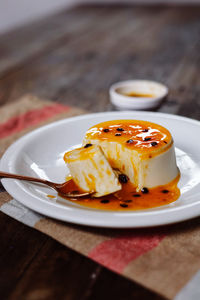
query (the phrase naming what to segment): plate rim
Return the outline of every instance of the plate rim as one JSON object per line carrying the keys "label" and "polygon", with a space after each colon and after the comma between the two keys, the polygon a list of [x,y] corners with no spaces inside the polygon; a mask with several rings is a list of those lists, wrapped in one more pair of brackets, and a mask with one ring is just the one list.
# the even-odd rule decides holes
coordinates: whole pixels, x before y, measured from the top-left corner
{"label": "plate rim", "polygon": [[[121,212],[91,210],[85,209],[86,212],[93,215],[93,217],[85,222],[84,217],[82,218],[75,219],[69,215],[61,213],[59,211],[66,212],[66,206],[52,202],[45,202],[48,207],[48,213],[43,206],[38,211],[37,205],[32,204],[31,200],[34,198],[21,188],[17,181],[8,181],[8,179],[2,179],[2,183],[4,187],[12,197],[24,205],[40,214],[59,220],[76,224],[88,226],[110,228],[133,228],[150,227],[170,224],[182,221],[196,217],[200,215],[200,211],[197,209],[194,210],[194,206],[200,208],[200,203],[194,203],[185,207],[175,207],[171,212],[171,218],[167,220],[158,218],[153,219],[150,223],[145,221],[143,217],[150,217],[156,215],[168,214],[169,212],[165,209],[154,211],[143,211],[123,212],[123,216],[126,216],[127,221],[134,216],[134,221],[132,218],[132,225],[128,222],[121,224],[114,222],[109,223],[107,219],[107,225],[104,224],[105,219],[103,217],[103,221],[94,219],[96,218],[94,217],[103,213],[117,215]],[[169,119],[177,120],[191,123],[200,127],[200,121],[181,116],[168,114],[169,113],[141,111],[143,112],[133,111],[107,111],[109,112],[92,113],[68,118],[56,121],[38,128],[26,134],[10,145],[3,155],[0,162],[0,170],[9,171],[9,165],[6,166],[7,160],[15,149],[15,147],[21,144],[24,145],[24,140],[30,141],[29,140],[41,131],[73,121],[75,121],[89,118],[95,118],[95,116],[116,115],[116,114],[125,115],[133,113],[135,115],[145,115],[163,117]],[[53,205],[54,209],[56,205],[56,211],[49,211],[49,206]],[[177,217],[172,216],[173,215],[183,210],[183,214],[181,214]],[[73,207],[73,210],[79,210],[81,208]],[[28,196],[29,204],[26,203]],[[72,210],[72,209],[68,207],[68,211]],[[185,209],[188,211],[184,214]],[[139,218],[143,219],[142,222]]]}

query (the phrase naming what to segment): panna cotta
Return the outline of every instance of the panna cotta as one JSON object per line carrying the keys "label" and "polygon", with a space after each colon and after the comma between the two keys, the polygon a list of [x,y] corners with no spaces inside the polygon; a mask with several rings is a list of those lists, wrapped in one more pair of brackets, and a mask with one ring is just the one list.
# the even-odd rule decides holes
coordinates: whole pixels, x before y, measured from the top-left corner
{"label": "panna cotta", "polygon": [[97,145],[100,146],[111,167],[126,175],[138,193],[143,188],[154,188],[158,186],[162,186],[168,184],[179,176],[179,170],[177,166],[176,161],[173,138],[168,130],[162,126],[154,123],[138,120],[113,120],[100,123],[91,127],[86,133],[83,142],[83,147],[87,144]]}

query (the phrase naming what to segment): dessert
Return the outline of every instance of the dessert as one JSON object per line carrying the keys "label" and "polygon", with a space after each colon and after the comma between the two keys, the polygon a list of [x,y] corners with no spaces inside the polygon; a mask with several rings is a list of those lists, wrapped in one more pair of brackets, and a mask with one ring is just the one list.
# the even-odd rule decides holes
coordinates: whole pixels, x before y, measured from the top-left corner
{"label": "dessert", "polygon": [[68,166],[72,177],[74,181],[80,189],[86,192],[94,191],[96,193],[92,196],[98,197],[113,193],[121,189],[122,187],[118,180],[116,175],[107,160],[101,148],[97,145],[86,144],[85,147],[76,149],[68,152],[64,155],[64,159]]}
{"label": "dessert", "polygon": [[100,145],[112,168],[117,169],[128,176],[131,182],[136,188],[138,192],[144,187],[152,188],[158,186],[167,184],[178,176],[179,172],[176,162],[173,139],[169,131],[165,128],[157,124],[145,121],[131,120],[116,120],[100,123],[90,128],[86,133],[83,144],[88,144],[86,143]]}
{"label": "dessert", "polygon": [[134,210],[155,207],[170,203],[178,199],[180,192],[177,186],[180,177],[179,170],[176,164],[176,160],[173,139],[169,131],[160,125],[146,121],[134,120],[114,120],[100,123],[90,128],[86,133],[83,140],[83,147],[65,153],[64,158],[70,170],[72,179],[66,182],[64,192],[77,190],[89,192],[94,191],[93,196],[88,196],[83,199],[75,199],[76,203],[94,208],[113,210]]}

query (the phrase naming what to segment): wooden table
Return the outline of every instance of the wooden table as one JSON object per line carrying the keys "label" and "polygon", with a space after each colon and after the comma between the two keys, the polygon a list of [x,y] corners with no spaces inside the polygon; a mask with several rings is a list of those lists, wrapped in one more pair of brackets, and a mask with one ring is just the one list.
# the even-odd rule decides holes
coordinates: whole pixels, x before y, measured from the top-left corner
{"label": "wooden table", "polygon": [[[109,102],[108,89],[111,83],[132,78],[144,78],[158,80],[168,85],[170,89],[169,100],[158,110],[186,116],[200,120],[200,7],[125,7],[85,6],[72,9],[53,16],[0,37],[0,105],[14,101],[23,94],[30,93],[69,105],[74,105],[94,112],[114,109]],[[0,299],[24,299],[28,300],[53,299],[110,299],[149,299],[164,299],[152,292],[111,272],[88,259],[61,245],[47,236],[23,225],[1,213],[0,218]]]}

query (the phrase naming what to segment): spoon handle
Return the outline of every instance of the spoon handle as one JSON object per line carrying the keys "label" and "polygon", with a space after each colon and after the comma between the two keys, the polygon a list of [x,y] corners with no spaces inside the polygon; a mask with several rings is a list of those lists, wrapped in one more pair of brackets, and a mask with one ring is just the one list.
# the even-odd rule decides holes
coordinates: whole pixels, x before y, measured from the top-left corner
{"label": "spoon handle", "polygon": [[36,182],[48,185],[52,187],[54,187],[54,183],[50,182],[50,181],[38,178],[26,176],[15,174],[13,174],[5,172],[0,172],[0,178],[11,178],[21,180]]}
{"label": "spoon handle", "polygon": [[62,193],[62,189],[61,191],[62,186],[66,183],[61,184],[57,183],[54,183],[50,181],[38,178],[26,176],[15,174],[13,174],[5,172],[0,172],[0,179],[3,178],[10,178],[15,179],[28,181],[40,183],[47,185],[54,189],[61,194],[62,194],[66,197],[71,198],[75,198],[73,197],[79,198],[87,196],[94,193],[94,191],[84,193],[76,194],[75,192],[75,194],[71,192],[67,193]]}

